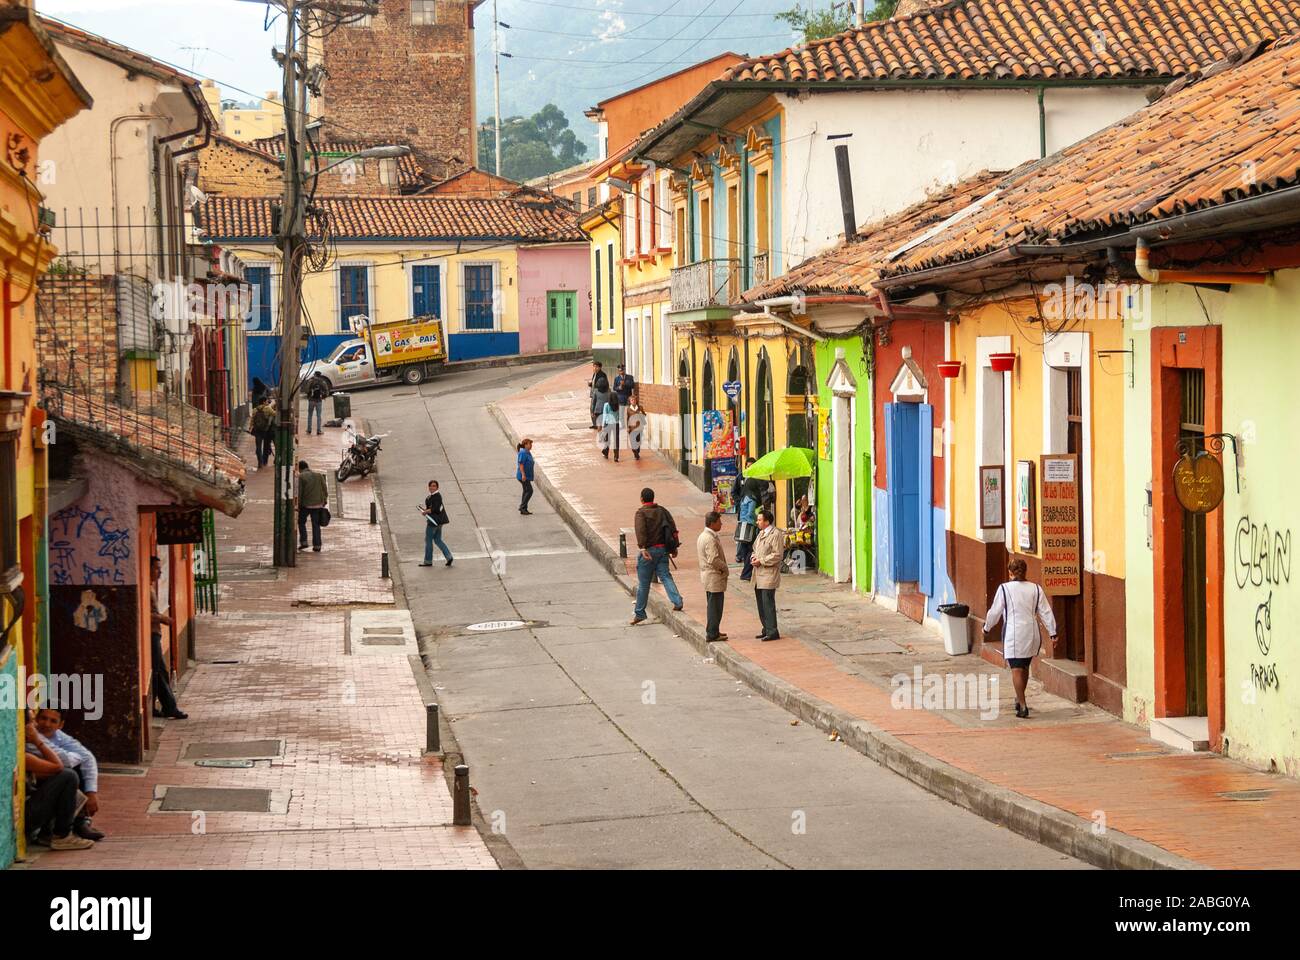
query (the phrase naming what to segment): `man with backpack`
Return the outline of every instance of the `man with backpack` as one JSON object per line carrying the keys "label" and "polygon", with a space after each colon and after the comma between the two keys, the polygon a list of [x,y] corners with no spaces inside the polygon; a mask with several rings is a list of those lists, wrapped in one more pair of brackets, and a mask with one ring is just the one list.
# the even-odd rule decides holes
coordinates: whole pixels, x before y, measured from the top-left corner
{"label": "man with backpack", "polygon": [[322,377],[314,376],[308,382],[305,390],[308,402],[307,431],[308,436],[312,431],[312,418],[314,413],[315,418],[317,435],[322,435],[322,405],[329,392]]}
{"label": "man with backpack", "polygon": [[676,557],[680,546],[680,540],[674,519],[667,509],[655,503],[655,494],[651,488],[644,488],[640,493],[641,505],[634,518],[635,535],[639,552],[637,563],[638,584],[634,613],[629,625],[636,625],[647,620],[646,607],[652,577],[657,574],[675,610],[683,610],[683,600],[671,574],[669,560]]}
{"label": "man with backpack", "polygon": [[255,451],[258,468],[265,467],[273,455],[273,439],[276,426],[277,412],[271,395],[267,395],[259,406],[255,408],[251,418],[251,431],[255,438]]}

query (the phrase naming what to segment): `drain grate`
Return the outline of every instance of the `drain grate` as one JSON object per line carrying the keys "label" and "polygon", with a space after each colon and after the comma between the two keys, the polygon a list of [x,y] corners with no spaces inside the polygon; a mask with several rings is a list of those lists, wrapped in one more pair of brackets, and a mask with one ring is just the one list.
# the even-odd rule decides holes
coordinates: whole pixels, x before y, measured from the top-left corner
{"label": "drain grate", "polygon": [[1228,800],[1246,802],[1257,802],[1266,800],[1274,793],[1273,789],[1269,788],[1259,789],[1237,791],[1223,792],[1216,794]]}
{"label": "drain grate", "polygon": [[585,422],[566,423],[567,428],[571,430],[582,430],[591,429],[591,424],[589,420]]}
{"label": "drain grate", "polygon": [[1112,753],[1106,755],[1107,759],[1126,760],[1135,760],[1156,758],[1174,755],[1168,751],[1160,750],[1147,750],[1145,751],[1139,751]]}
{"label": "drain grate", "polygon": [[404,628],[400,626],[394,626],[392,627],[363,627],[363,635],[392,636],[404,636]]}
{"label": "drain grate", "polygon": [[167,788],[158,809],[164,812],[186,812],[190,811],[248,813],[270,813],[271,791],[264,789],[197,787],[182,787],[174,786]]}
{"label": "drain grate", "polygon": [[195,761],[195,766],[199,767],[237,769],[244,769],[253,768],[255,764],[253,759],[203,759]]}
{"label": "drain grate", "polygon": [[97,772],[101,775],[143,777],[148,772],[146,768],[138,767],[117,766],[107,765],[100,765]]}
{"label": "drain grate", "polygon": [[399,635],[397,636],[363,636],[361,640],[362,644],[367,646],[380,645],[402,646],[406,644],[403,636]]}
{"label": "drain grate", "polygon": [[278,739],[263,739],[265,740],[192,742],[186,743],[182,759],[193,760],[223,758],[266,758],[279,757],[283,754],[284,742]]}
{"label": "drain grate", "polygon": [[220,580],[227,581],[251,582],[264,581],[268,582],[278,580],[278,573],[274,568],[264,567],[255,567],[251,568],[223,568],[220,572]]}

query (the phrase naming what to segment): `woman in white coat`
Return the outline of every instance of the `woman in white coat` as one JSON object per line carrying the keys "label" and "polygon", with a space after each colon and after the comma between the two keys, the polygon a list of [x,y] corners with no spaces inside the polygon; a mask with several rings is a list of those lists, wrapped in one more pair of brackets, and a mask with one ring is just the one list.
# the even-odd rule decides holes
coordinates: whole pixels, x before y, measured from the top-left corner
{"label": "woman in white coat", "polygon": [[1026,691],[1030,662],[1040,651],[1041,641],[1038,625],[1039,618],[1054,642],[1057,630],[1053,614],[1041,586],[1026,581],[1027,564],[1023,559],[1013,556],[1008,565],[1008,571],[1011,579],[999,586],[984,625],[986,635],[1000,622],[1005,621],[1003,632],[1003,655],[1011,670],[1016,699],[1016,714],[1018,718],[1027,718],[1029,714],[1026,697]]}

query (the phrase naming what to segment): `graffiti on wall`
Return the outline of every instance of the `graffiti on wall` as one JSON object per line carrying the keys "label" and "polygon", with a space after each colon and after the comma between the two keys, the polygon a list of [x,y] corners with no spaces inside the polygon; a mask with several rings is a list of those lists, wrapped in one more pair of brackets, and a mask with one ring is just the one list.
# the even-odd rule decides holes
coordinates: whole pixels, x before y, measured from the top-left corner
{"label": "graffiti on wall", "polygon": [[49,550],[51,583],[68,586],[76,583],[127,585],[132,552],[129,531],[120,529],[113,515],[104,506],[96,504],[92,511],[76,505],[62,510],[51,519]]}
{"label": "graffiti on wall", "polygon": [[1271,660],[1273,633],[1272,621],[1274,590],[1290,583],[1291,567],[1291,531],[1271,530],[1267,524],[1260,526],[1244,515],[1238,522],[1234,540],[1234,574],[1237,587],[1243,592],[1257,588],[1268,588],[1255,608],[1253,630],[1258,650],[1264,662],[1251,662],[1250,686],[1258,690],[1279,690],[1280,684],[1276,663]]}

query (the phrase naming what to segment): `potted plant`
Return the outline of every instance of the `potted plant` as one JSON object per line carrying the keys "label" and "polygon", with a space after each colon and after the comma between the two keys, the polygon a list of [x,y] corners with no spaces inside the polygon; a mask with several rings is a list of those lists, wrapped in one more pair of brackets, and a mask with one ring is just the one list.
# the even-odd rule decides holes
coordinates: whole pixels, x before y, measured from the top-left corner
{"label": "potted plant", "polygon": [[1018,356],[1013,352],[1006,353],[993,353],[989,355],[989,359],[990,365],[995,372],[1009,372],[1013,370]]}

